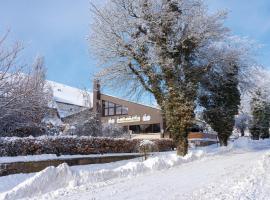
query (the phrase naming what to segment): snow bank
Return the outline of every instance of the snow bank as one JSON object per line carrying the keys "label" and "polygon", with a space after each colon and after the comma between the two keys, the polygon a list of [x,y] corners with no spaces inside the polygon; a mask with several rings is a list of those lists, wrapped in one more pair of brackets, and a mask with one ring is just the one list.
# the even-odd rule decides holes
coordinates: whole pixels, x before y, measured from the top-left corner
{"label": "snow bank", "polygon": [[198,151],[190,153],[184,157],[180,157],[175,154],[175,152],[172,152],[153,157],[143,162],[128,162],[122,166],[118,167],[114,169],[103,169],[94,171],[82,170],[74,170],[65,164],[60,165],[57,167],[49,167],[23,182],[15,187],[11,190],[6,192],[0,196],[3,199],[7,200],[23,198],[28,198],[37,196],[45,194],[56,190],[62,188],[70,188],[87,184],[94,184],[103,182],[111,180],[117,178],[135,176],[156,170],[162,170],[166,169],[183,164],[184,163],[190,162],[203,156],[204,152],[200,150]]}
{"label": "snow bank", "polygon": [[14,175],[2,176],[0,178],[0,194],[2,193],[10,190],[20,183],[21,183],[28,179],[36,174],[37,173],[30,173],[28,174],[18,174]]}
{"label": "snow bank", "polygon": [[270,144],[270,139],[260,140],[251,140],[251,139],[247,137],[243,137],[236,140],[231,144],[230,143],[231,148],[235,149],[250,150],[258,150],[265,149],[269,148]]}
{"label": "snow bank", "polygon": [[76,158],[82,158],[99,157],[116,156],[133,155],[137,155],[140,153],[107,153],[105,154],[99,154],[81,155],[62,155],[58,156],[55,154],[50,154],[32,155],[23,156],[5,157],[0,157],[0,164],[5,163],[24,162],[33,162],[37,161],[56,160],[60,160]]}
{"label": "snow bank", "polygon": [[270,139],[260,140],[253,140],[248,137],[241,137],[239,138],[233,142],[229,142],[228,146],[226,147],[218,147],[217,149],[217,144],[215,144],[205,147],[201,148],[197,148],[195,149],[200,149],[206,152],[207,152],[208,155],[215,155],[220,154],[227,153],[231,151],[257,151],[267,149],[269,149],[270,145]]}
{"label": "snow bank", "polygon": [[3,194],[0,197],[2,199],[8,199],[12,200],[17,199],[32,197],[46,193],[55,190],[59,188],[68,187],[71,183],[72,185],[72,180],[76,180],[77,179],[73,177],[74,173],[70,170],[70,167],[66,164],[62,164],[57,167],[49,167],[38,173],[34,176],[28,179],[12,189],[8,192]]}

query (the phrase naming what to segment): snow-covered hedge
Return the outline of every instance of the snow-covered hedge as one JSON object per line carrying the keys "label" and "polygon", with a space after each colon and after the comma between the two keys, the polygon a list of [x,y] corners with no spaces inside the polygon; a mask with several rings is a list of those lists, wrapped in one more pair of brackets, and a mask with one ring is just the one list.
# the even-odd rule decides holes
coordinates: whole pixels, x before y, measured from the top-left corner
{"label": "snow-covered hedge", "polygon": [[[88,154],[111,153],[126,153],[137,152],[137,145],[143,140],[137,139],[124,139],[102,138],[89,137],[63,136],[56,137],[52,136],[43,136],[41,137],[14,138],[4,137],[0,138],[0,156],[14,156],[27,155],[50,154],[66,154],[70,155],[79,154],[84,155]],[[166,139],[160,139],[158,140],[152,140],[156,145],[159,151],[166,151],[170,150],[174,147],[172,140]]]}

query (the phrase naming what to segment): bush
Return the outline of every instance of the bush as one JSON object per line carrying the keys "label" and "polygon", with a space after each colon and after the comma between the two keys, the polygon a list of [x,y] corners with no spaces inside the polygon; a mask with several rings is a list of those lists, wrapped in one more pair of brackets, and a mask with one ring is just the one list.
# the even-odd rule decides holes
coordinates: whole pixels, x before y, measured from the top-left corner
{"label": "bush", "polygon": [[144,160],[146,160],[150,152],[153,152],[158,151],[158,148],[155,142],[148,140],[143,140],[139,143],[138,148],[139,153],[143,154],[144,158]]}
{"label": "bush", "polygon": [[3,131],[2,132],[1,137],[27,137],[32,136],[36,137],[41,136],[47,133],[45,127],[33,124],[31,125],[27,125],[19,126],[15,128],[10,128],[9,130]]}

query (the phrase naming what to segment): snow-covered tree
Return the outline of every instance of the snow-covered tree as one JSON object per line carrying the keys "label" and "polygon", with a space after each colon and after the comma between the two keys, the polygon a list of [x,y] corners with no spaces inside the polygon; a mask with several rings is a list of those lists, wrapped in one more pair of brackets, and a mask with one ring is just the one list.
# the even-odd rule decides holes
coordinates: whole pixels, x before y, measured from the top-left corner
{"label": "snow-covered tree", "polygon": [[251,116],[252,115],[251,106],[252,102],[251,104],[253,98],[259,90],[263,90],[264,95],[263,96],[264,100],[270,101],[270,86],[269,88],[270,80],[270,71],[262,66],[258,66],[256,63],[253,67],[249,67],[243,74],[243,78],[242,76],[239,81],[244,80],[244,84],[241,85],[241,112],[246,113]]}
{"label": "snow-covered tree", "polygon": [[266,95],[265,91],[259,90],[254,94],[254,95],[251,102],[252,120],[252,122],[250,130],[252,138],[257,140],[257,139],[261,138],[266,139],[264,138],[269,138],[270,118],[270,103],[267,99],[265,95]]}
{"label": "snow-covered tree", "polygon": [[236,116],[235,121],[235,128],[239,131],[240,131],[242,137],[245,136],[245,131],[249,128],[249,124],[251,119],[249,114],[245,112],[241,112]]}
{"label": "snow-covered tree", "polygon": [[211,126],[218,134],[219,141],[221,146],[227,146],[228,140],[232,133],[234,127],[235,121],[235,117],[238,113],[238,108],[240,104],[240,92],[238,89],[238,66],[235,64],[231,64],[233,65],[223,66],[223,68],[218,70],[214,70],[208,73],[205,79],[201,83],[203,94],[199,98],[200,103],[205,109],[203,112],[205,121],[211,125]]}
{"label": "snow-covered tree", "polygon": [[229,30],[223,26],[223,21],[226,17],[226,13],[222,11],[209,16],[203,1],[199,0],[110,0],[102,7],[98,8],[93,4],[92,11],[94,19],[92,26],[92,32],[90,36],[90,46],[94,55],[98,58],[104,69],[99,75],[106,81],[114,85],[116,83],[135,92],[142,89],[152,94],[163,111],[163,116],[167,126],[167,130],[171,132],[176,143],[178,155],[186,155],[188,144],[187,137],[187,128],[192,125],[194,118],[194,113],[196,94],[201,77],[213,67],[217,63],[221,62],[224,57],[227,61],[235,56],[236,51],[227,51],[226,56],[220,56],[222,52],[222,46],[226,45],[225,41],[229,36]]}
{"label": "snow-covered tree", "polygon": [[50,91],[45,84],[45,70],[43,60],[42,58],[37,58],[33,65],[30,67],[30,71],[27,72],[27,67],[18,64],[18,55],[22,48],[20,44],[16,43],[13,47],[9,48],[5,45],[6,35],[0,42],[0,126],[1,134],[14,132],[16,129],[20,129],[25,127],[38,126],[45,115],[48,108],[48,103],[51,99]]}

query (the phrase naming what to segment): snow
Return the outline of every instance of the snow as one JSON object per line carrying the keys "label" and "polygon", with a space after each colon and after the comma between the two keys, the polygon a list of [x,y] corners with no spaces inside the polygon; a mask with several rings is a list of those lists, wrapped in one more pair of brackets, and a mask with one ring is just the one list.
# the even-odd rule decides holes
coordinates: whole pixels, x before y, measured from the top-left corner
{"label": "snow", "polygon": [[59,126],[63,124],[63,123],[60,118],[59,118],[56,116],[46,116],[42,119],[42,123],[48,124],[52,124],[55,128],[55,126]]}
{"label": "snow", "polygon": [[147,146],[153,146],[156,144],[152,141],[148,140],[142,140],[139,145],[140,147]]}
{"label": "snow", "polygon": [[247,138],[240,138],[227,147],[219,148],[215,145],[202,148],[192,149],[189,154],[184,157],[176,156],[175,152],[157,153],[145,161],[139,159],[135,159],[130,161],[122,161],[109,164],[104,164],[70,167],[65,164],[60,165],[57,167],[50,167],[40,172],[31,174],[26,177],[23,175],[13,175],[5,177],[0,177],[0,182],[4,184],[9,183],[8,187],[0,189],[2,191],[0,199],[77,199],[148,199],[152,198],[159,199],[229,199],[267,199],[270,192],[270,140],[258,141],[252,141]]}
{"label": "snow", "polygon": [[101,154],[83,155],[62,155],[58,156],[55,154],[50,154],[32,155],[23,156],[5,157],[0,157],[0,164],[3,163],[23,162],[39,161],[52,160],[61,160],[74,158],[78,158],[97,157],[101,157],[112,156],[131,155],[136,155],[139,153],[108,153],[106,154]]}
{"label": "snow", "polygon": [[56,101],[69,104],[76,105],[84,107],[91,107],[92,104],[93,106],[93,95],[91,92],[87,92],[87,96],[85,91],[80,89],[76,88],[66,85],[52,81],[47,81],[47,83],[51,86],[53,93],[53,94],[55,101]]}

